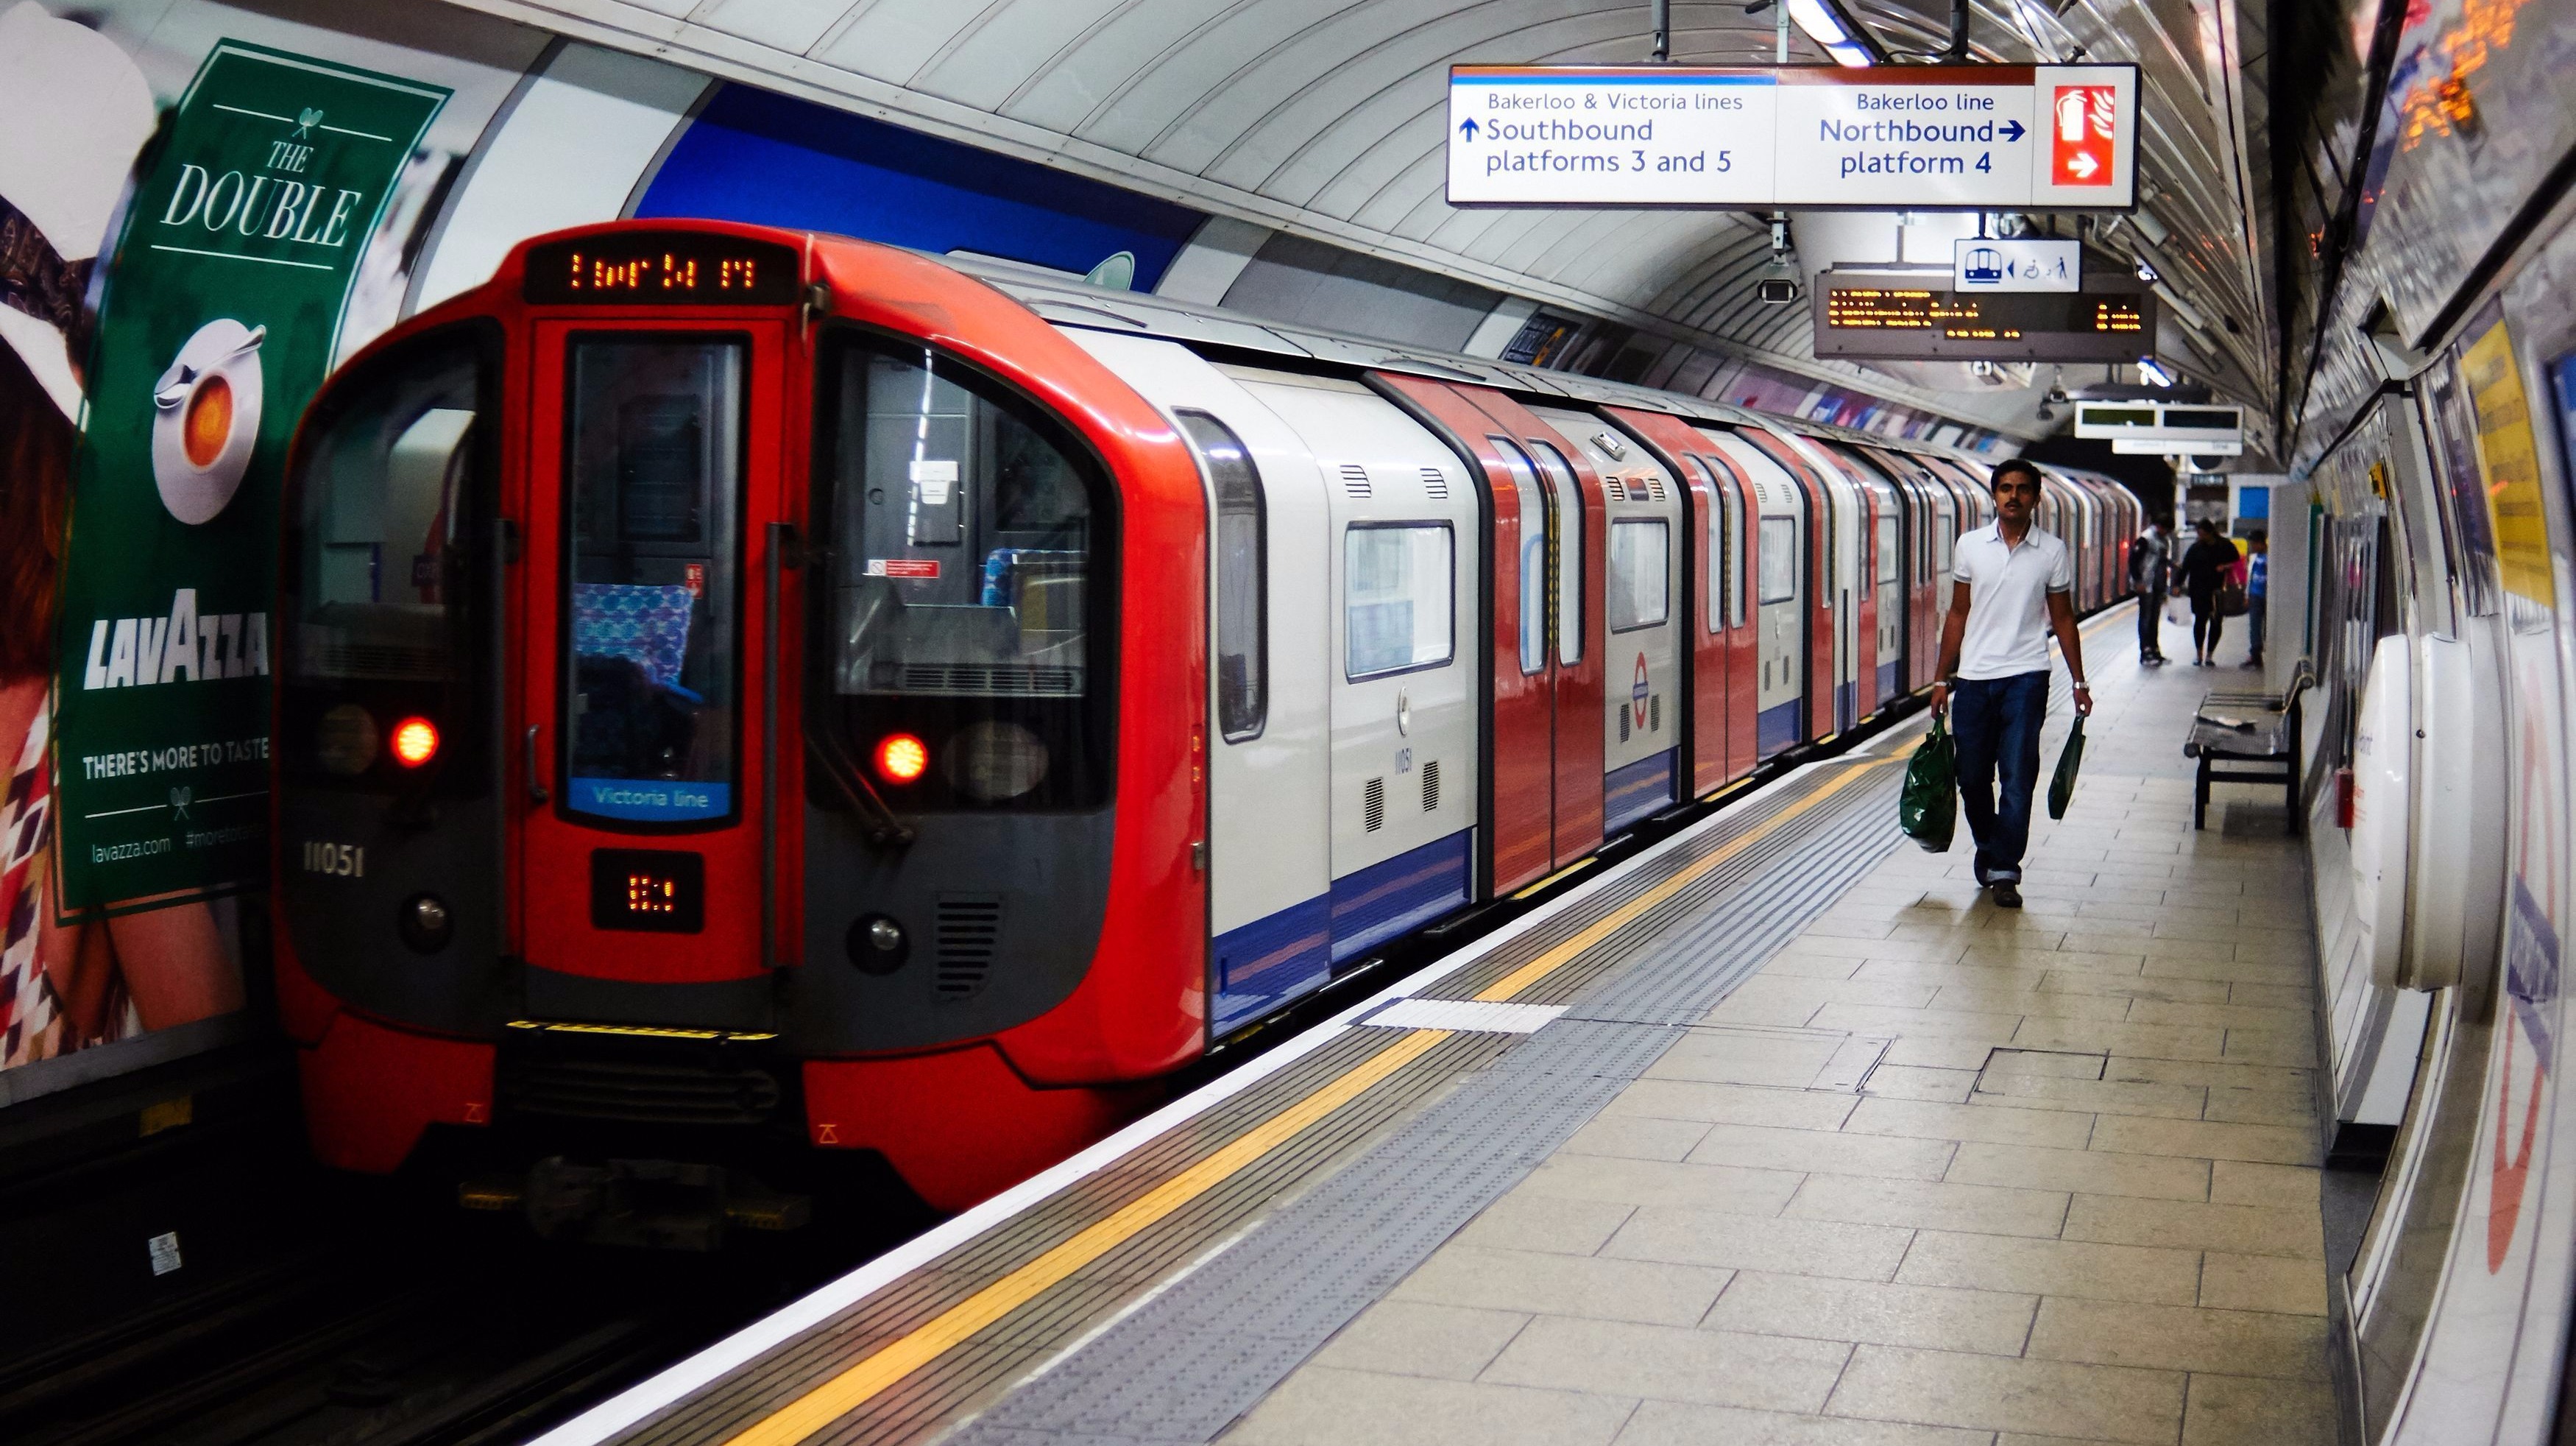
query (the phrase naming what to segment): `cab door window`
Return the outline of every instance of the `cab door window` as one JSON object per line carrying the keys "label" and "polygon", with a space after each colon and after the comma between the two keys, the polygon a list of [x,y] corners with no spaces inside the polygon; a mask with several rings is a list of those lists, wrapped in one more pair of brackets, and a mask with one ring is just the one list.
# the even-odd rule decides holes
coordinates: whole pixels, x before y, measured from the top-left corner
{"label": "cab door window", "polygon": [[566,811],[625,824],[703,826],[735,815],[740,527],[748,342],[738,337],[576,336],[570,344],[565,483],[567,494],[565,745],[569,754]]}

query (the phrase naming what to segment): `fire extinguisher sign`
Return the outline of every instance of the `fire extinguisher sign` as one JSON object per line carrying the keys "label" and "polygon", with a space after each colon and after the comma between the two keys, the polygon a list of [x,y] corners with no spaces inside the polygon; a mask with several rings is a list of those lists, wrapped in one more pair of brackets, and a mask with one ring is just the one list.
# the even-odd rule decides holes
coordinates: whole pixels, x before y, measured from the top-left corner
{"label": "fire extinguisher sign", "polygon": [[2054,184],[2063,186],[2110,187],[2113,178],[2118,116],[2116,89],[2109,86],[2060,86],[2055,87],[2052,114],[2052,163]]}
{"label": "fire extinguisher sign", "polygon": [[2034,75],[2035,100],[2039,102],[2047,139],[2043,173],[2034,177],[2033,196],[2043,204],[2098,206],[2109,211],[2135,205],[2137,124],[2137,71],[2129,67],[2036,67]]}

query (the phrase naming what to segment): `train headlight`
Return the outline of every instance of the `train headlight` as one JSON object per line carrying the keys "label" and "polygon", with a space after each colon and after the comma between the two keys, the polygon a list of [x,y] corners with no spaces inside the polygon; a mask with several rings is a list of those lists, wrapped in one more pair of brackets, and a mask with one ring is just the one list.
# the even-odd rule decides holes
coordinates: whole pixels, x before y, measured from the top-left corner
{"label": "train headlight", "polygon": [[852,964],[863,972],[873,975],[891,974],[908,959],[909,939],[899,922],[881,914],[866,914],[854,921],[845,938],[845,951]]}
{"label": "train headlight", "polygon": [[323,715],[317,727],[315,749],[317,760],[326,771],[347,776],[363,773],[374,762],[380,742],[377,726],[365,708],[355,703],[343,703],[332,708]]}
{"label": "train headlight", "polygon": [[397,921],[398,933],[409,948],[424,954],[435,953],[446,946],[453,933],[453,914],[444,901],[431,893],[413,895],[399,906]]}
{"label": "train headlight", "polygon": [[399,763],[406,767],[417,768],[429,762],[436,754],[440,745],[440,734],[435,725],[426,718],[417,715],[403,719],[392,731],[391,750]]}
{"label": "train headlight", "polygon": [[929,762],[928,746],[914,734],[898,732],[881,739],[874,752],[874,764],[881,777],[890,784],[907,785],[916,781],[926,772]]}
{"label": "train headlight", "polygon": [[994,720],[979,723],[962,730],[946,754],[945,770],[956,789],[978,802],[997,803],[1027,794],[1046,778],[1051,758],[1045,742],[1032,730],[1018,723]]}

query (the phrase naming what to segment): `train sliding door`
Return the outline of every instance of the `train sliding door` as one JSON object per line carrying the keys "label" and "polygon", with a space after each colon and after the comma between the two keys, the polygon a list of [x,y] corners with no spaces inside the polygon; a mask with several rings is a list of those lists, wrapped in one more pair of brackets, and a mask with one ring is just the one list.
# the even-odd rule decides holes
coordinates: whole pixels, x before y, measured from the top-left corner
{"label": "train sliding door", "polygon": [[1329,640],[1325,683],[1330,703],[1330,951],[1336,968],[1471,901],[1475,887],[1474,832],[1478,817],[1483,616],[1479,488],[1451,449],[1389,401],[1356,380],[1234,368],[1227,373],[1302,440],[1322,475],[1328,532],[1322,568],[1325,616],[1297,618],[1289,625],[1321,630]]}
{"label": "train sliding door", "polygon": [[1608,415],[1655,452],[1667,471],[1678,470],[1689,502],[1682,521],[1682,646],[1689,658],[1688,787],[1694,795],[1706,795],[1747,772],[1753,763],[1752,629],[1745,614],[1743,573],[1747,546],[1745,489],[1732,465],[1711,454],[1709,441],[1687,422],[1668,413],[1631,408],[1609,408]]}
{"label": "train sliding door", "polygon": [[[534,1017],[757,1030],[775,1028],[767,972],[777,961],[771,844],[778,831],[763,770],[777,693],[761,686],[778,603],[763,586],[772,523],[786,521],[787,324],[773,320],[618,322],[534,322],[534,376],[525,497],[506,510],[528,519],[513,615],[524,620],[521,667],[505,709],[528,795],[515,850],[526,1009]],[[957,523],[924,508],[913,537],[926,545]],[[928,550],[902,565],[935,573],[943,564]]]}
{"label": "train sliding door", "polygon": [[1749,575],[1754,639],[1753,761],[1768,759],[1808,737],[1808,674],[1816,653],[1808,641],[1813,621],[1808,603],[1809,493],[1773,458],[1728,429],[1705,427],[1699,429],[1713,450],[1748,486]]}
{"label": "train sliding door", "polygon": [[1605,692],[1599,769],[1603,775],[1605,833],[1619,833],[1677,800],[1684,675],[1673,600],[1684,501],[1680,482],[1647,450],[1600,415],[1540,405],[1529,408],[1561,439],[1561,455],[1579,458],[1598,480],[1605,505],[1603,609]]}

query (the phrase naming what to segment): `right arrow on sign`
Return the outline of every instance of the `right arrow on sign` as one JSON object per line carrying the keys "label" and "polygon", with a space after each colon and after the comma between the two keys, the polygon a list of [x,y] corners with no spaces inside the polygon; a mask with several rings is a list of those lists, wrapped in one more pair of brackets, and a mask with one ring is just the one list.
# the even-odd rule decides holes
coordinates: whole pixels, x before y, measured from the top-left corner
{"label": "right arrow on sign", "polygon": [[2019,121],[2007,121],[2000,128],[2000,133],[2005,142],[2017,142],[2026,133],[2026,129]]}

